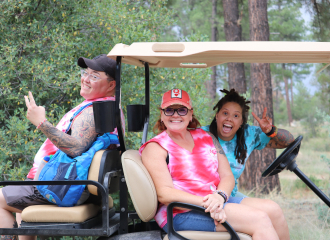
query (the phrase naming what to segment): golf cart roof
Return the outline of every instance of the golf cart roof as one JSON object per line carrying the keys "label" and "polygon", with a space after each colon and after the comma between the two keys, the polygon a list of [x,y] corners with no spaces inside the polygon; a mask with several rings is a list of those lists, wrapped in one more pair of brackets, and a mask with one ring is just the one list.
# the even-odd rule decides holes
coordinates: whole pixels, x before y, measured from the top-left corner
{"label": "golf cart roof", "polygon": [[187,68],[205,68],[229,62],[262,63],[330,63],[330,42],[291,42],[269,41],[244,41],[238,42],[146,42],[134,43],[130,45],[126,45],[121,43],[115,45],[107,56],[115,60],[117,56],[122,56],[122,62],[128,64],[143,67],[143,62],[148,62],[150,67]]}

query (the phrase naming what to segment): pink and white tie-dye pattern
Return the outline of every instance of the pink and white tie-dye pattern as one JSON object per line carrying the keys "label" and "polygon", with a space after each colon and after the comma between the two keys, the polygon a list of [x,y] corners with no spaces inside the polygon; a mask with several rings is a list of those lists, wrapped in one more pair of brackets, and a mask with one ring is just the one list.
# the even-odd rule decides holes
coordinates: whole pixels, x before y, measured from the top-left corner
{"label": "pink and white tie-dye pattern", "polygon": [[[33,166],[30,170],[27,176],[27,178],[33,179],[37,171],[38,167],[45,156],[47,156],[55,154],[58,149],[51,141],[47,138],[43,144],[42,144],[37,153],[35,156]],[[88,100],[83,101],[83,102],[65,114],[59,122],[56,127],[58,129],[63,132],[65,132],[68,126],[69,126],[70,120],[74,113],[78,110],[83,106],[91,102],[98,101],[115,101],[115,97],[103,97],[105,98],[100,98]],[[125,126],[125,120],[122,110],[121,112],[121,117],[123,129],[124,132]],[[117,129],[116,127],[113,133],[112,131],[113,134],[117,134]]]}
{"label": "pink and white tie-dye pattern", "polygon": [[[139,151],[141,154],[146,145],[151,142],[156,142],[166,150],[168,151],[169,157],[169,161],[168,168],[172,178],[173,184],[175,188],[198,196],[205,196],[212,193],[209,186],[212,186],[215,190],[220,182],[220,177],[218,173],[218,162],[216,150],[210,135],[201,129],[189,130],[193,138],[195,146],[191,152],[177,145],[168,135],[165,131],[153,138],[143,145],[141,147]],[[155,219],[161,228],[167,223],[167,206],[160,203],[158,209]],[[177,213],[187,212],[183,210],[174,210],[173,213],[174,217]]]}

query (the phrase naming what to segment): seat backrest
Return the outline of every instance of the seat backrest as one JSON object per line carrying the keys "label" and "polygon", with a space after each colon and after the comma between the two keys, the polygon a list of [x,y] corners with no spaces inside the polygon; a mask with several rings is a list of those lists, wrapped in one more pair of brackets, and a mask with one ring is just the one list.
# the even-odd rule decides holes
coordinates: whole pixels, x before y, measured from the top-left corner
{"label": "seat backrest", "polygon": [[[94,156],[91,164],[89,170],[88,176],[88,180],[92,180],[100,183],[103,184],[104,177],[106,173],[115,170],[120,169],[120,156],[118,151],[116,150],[101,150],[96,152]],[[119,177],[111,178],[109,193],[113,193],[119,190]],[[88,185],[87,187],[89,192],[94,195],[99,196],[98,191],[96,186],[92,185]]]}
{"label": "seat backrest", "polygon": [[137,150],[126,150],[122,155],[121,160],[124,173],[128,189],[135,209],[137,213],[142,221],[147,222],[153,218],[156,213],[158,204],[156,190],[153,182],[151,177],[142,162],[140,154]]}

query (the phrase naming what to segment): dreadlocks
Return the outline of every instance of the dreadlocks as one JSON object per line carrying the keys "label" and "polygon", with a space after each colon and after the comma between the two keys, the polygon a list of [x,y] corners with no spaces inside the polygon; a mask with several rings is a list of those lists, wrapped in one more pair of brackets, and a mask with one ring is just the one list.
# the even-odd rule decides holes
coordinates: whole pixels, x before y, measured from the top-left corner
{"label": "dreadlocks", "polygon": [[[224,104],[228,103],[229,102],[233,102],[239,104],[242,110],[242,113],[243,123],[236,133],[237,135],[237,142],[235,150],[235,156],[239,164],[244,164],[245,159],[246,157],[247,147],[245,141],[244,131],[247,123],[247,119],[248,111],[251,108],[246,104],[250,103],[250,101],[246,101],[246,99],[233,89],[229,91],[225,89],[219,91],[225,93],[225,96],[219,100],[217,104],[214,106],[213,110],[217,109],[216,110],[216,114],[220,111]],[[215,136],[218,136],[218,134],[216,118],[214,116],[214,118],[211,123],[209,128],[210,132]]]}

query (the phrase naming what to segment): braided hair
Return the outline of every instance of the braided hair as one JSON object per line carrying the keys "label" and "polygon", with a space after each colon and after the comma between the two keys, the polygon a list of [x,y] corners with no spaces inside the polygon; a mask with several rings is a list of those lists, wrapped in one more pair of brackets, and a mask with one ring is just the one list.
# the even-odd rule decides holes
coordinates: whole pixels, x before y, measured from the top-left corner
{"label": "braided hair", "polygon": [[[243,122],[241,126],[237,131],[236,133],[237,137],[237,142],[235,150],[235,156],[238,162],[239,163],[243,165],[245,160],[247,151],[247,147],[245,141],[244,131],[247,124],[247,118],[248,112],[250,108],[247,104],[251,102],[250,101],[246,101],[246,99],[233,89],[229,91],[225,89],[219,91],[225,93],[225,96],[219,100],[217,104],[214,106],[213,110],[215,110],[216,108],[217,113],[222,109],[223,105],[229,102],[233,102],[239,104],[242,110],[242,118]],[[215,136],[218,136],[217,123],[216,118],[215,116],[211,123],[209,129],[211,133]]]}

